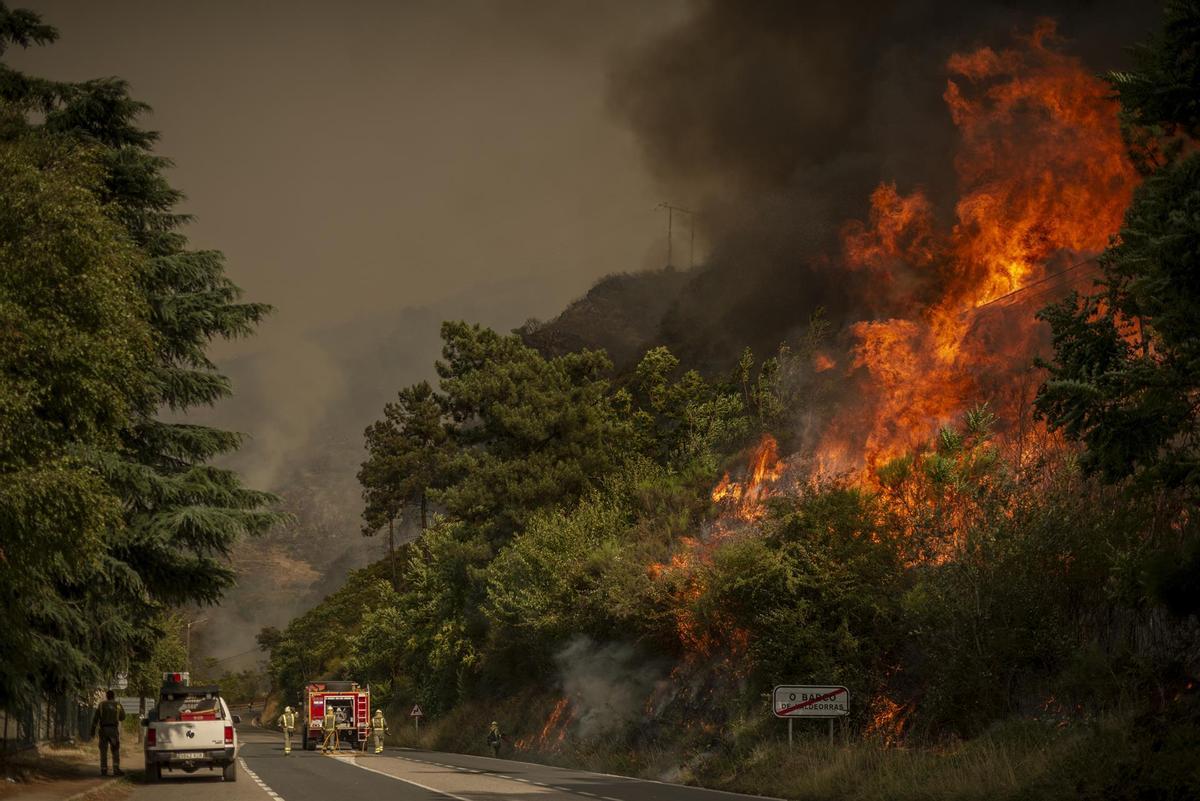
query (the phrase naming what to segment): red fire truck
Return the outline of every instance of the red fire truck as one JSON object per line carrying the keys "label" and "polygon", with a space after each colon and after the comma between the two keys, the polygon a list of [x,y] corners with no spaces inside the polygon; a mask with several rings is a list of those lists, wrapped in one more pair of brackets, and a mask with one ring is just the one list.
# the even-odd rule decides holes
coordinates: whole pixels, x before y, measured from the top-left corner
{"label": "red fire truck", "polygon": [[302,734],[303,747],[307,750],[315,750],[324,739],[324,718],[326,709],[333,709],[337,723],[339,741],[354,748],[366,741],[371,713],[369,688],[361,688],[356,682],[324,680],[309,682],[305,687],[304,714],[305,719]]}

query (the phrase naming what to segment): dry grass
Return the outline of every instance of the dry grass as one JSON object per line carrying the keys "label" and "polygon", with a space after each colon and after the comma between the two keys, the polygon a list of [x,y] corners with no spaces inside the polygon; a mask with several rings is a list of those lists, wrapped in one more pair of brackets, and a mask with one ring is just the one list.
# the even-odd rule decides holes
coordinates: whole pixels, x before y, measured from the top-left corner
{"label": "dry grass", "polygon": [[1097,770],[1103,770],[1101,753],[1119,737],[1127,721],[1112,720],[1093,726],[1062,730],[1026,722],[1010,723],[969,742],[936,748],[885,748],[869,742],[832,746],[822,738],[801,741],[791,750],[784,744],[763,744],[740,757],[732,755],[712,759],[686,781],[728,790],[808,801],[953,801],[972,799],[1041,798],[1071,797],[1072,772],[1062,768],[1089,753]]}
{"label": "dry grass", "polygon": [[[1129,724],[1128,716],[1115,716],[1089,724],[1064,728],[1028,721],[1012,721],[968,742],[935,747],[887,748],[873,742],[831,743],[823,736],[799,737],[794,748],[779,740],[765,740],[762,726],[749,726],[733,735],[733,742],[707,750],[681,741],[622,748],[619,737],[520,750],[507,746],[503,755],[512,758],[800,801],[945,801],[1020,799],[1048,799],[1074,797],[1079,775],[1104,771],[1104,754],[1121,747]],[[421,742],[415,740],[410,720],[392,730],[398,744],[464,752],[485,753],[484,735],[489,719],[499,719],[512,741],[537,733],[546,714],[544,699],[513,699],[490,709],[459,709],[442,719],[422,726]]]}

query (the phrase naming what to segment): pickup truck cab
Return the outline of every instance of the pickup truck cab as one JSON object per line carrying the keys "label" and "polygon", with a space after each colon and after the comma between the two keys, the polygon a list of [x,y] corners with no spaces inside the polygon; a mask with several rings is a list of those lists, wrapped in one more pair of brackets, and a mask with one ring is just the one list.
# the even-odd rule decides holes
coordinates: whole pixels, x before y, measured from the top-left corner
{"label": "pickup truck cab", "polygon": [[215,686],[189,686],[185,684],[169,684],[162,687],[158,704],[143,723],[145,727],[144,748],[147,779],[152,782],[161,780],[163,769],[193,773],[202,768],[221,769],[224,781],[235,781],[237,774],[237,757],[239,746],[236,724],[240,723],[239,717],[231,714],[226,703]]}

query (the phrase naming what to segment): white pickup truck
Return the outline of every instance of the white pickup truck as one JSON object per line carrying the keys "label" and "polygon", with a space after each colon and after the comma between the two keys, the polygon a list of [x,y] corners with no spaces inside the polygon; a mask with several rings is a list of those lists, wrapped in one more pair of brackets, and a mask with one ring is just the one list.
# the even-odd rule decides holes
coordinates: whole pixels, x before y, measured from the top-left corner
{"label": "white pickup truck", "polygon": [[215,686],[189,686],[185,684],[167,684],[162,687],[158,705],[142,723],[145,727],[144,748],[147,780],[153,782],[161,780],[163,770],[181,770],[190,774],[202,768],[222,770],[224,781],[236,781],[238,744],[236,726],[241,718],[231,714],[226,703]]}

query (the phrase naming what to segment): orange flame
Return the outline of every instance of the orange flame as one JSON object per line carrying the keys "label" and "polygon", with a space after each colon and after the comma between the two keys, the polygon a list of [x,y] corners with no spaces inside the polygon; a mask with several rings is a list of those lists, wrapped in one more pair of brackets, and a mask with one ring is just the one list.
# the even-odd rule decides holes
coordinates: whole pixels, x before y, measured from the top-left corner
{"label": "orange flame", "polygon": [[869,721],[864,732],[867,737],[878,738],[885,747],[895,747],[903,742],[904,732],[911,709],[910,705],[898,703],[885,695],[880,694],[872,701],[869,708]]}
{"label": "orange flame", "polygon": [[782,475],[784,464],[779,456],[777,439],[765,433],[751,455],[747,469],[748,478],[745,483],[732,481],[727,472],[713,490],[711,496],[714,503],[728,503],[736,517],[744,521],[753,521],[761,518],[765,510],[764,502],[771,492],[772,486]]}
{"label": "orange flame", "polygon": [[[955,164],[961,190],[951,230],[938,229],[932,204],[919,189],[906,195],[887,182],[873,192],[868,220],[847,225],[842,235],[846,267],[870,273],[871,303],[880,317],[854,325],[853,372],[860,400],[839,411],[819,450],[818,462],[831,468],[873,467],[919,444],[933,427],[950,421],[971,404],[988,398],[1004,414],[1016,400],[1005,396],[1003,376],[1028,362],[1040,336],[1030,314],[1005,323],[1005,330],[982,342],[975,309],[1096,255],[1117,230],[1138,178],[1127,157],[1109,87],[1073,58],[1054,51],[1055,24],[1042,20],[1018,48],[998,51],[987,48],[950,57],[945,101],[962,140]],[[988,385],[1000,397],[984,398]]]}

